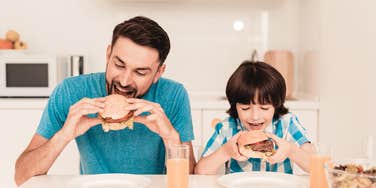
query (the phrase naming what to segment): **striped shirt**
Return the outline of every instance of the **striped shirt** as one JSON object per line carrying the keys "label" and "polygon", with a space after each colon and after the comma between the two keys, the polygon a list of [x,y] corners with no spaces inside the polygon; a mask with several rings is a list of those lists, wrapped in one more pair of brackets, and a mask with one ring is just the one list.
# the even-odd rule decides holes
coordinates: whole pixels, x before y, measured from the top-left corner
{"label": "striped shirt", "polygon": [[[300,146],[301,145],[310,141],[305,129],[298,120],[297,116],[291,113],[283,115],[280,119],[273,120],[272,124],[266,127],[265,131],[276,135],[281,138],[283,138]],[[271,164],[258,158],[250,158],[246,161],[238,161],[232,158],[226,165],[226,173],[240,172],[259,171],[265,171],[282,172],[290,174],[293,174],[292,161],[288,158],[281,163]],[[205,157],[211,154],[217,150],[229,140],[233,136],[240,131],[245,129],[240,120],[230,117],[218,123],[215,127],[215,131],[211,138],[209,139],[205,148],[202,154],[202,157]]]}

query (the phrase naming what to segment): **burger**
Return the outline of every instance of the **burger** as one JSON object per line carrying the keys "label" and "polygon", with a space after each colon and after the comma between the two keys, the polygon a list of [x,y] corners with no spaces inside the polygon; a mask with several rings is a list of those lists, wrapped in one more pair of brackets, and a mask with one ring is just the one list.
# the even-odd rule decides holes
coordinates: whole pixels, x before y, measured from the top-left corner
{"label": "burger", "polygon": [[117,94],[111,94],[113,95],[106,96],[105,99],[105,105],[104,110],[103,112],[98,114],[100,119],[102,120],[102,127],[105,132],[107,132],[110,130],[121,130],[126,128],[133,129],[133,122],[134,124],[133,115],[133,111],[127,110],[126,108],[129,104],[124,96]]}
{"label": "burger", "polygon": [[275,144],[272,140],[269,139],[263,131],[247,131],[239,137],[237,142],[238,144],[240,154],[241,154],[249,158],[260,158],[264,159],[268,157],[273,155],[275,152],[274,148]]}

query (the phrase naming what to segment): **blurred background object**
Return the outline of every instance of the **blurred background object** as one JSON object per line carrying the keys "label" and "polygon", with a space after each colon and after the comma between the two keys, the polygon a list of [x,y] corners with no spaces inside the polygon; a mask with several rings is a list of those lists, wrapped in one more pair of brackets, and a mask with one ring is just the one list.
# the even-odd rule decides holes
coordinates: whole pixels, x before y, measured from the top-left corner
{"label": "blurred background object", "polygon": [[8,30],[5,35],[5,39],[0,38],[0,50],[12,50],[10,49],[20,50],[27,49],[27,44],[24,42],[20,40],[20,35],[17,31],[13,30]]}
{"label": "blurred background object", "polygon": [[269,64],[275,68],[281,73],[285,80],[287,89],[286,92],[286,99],[293,99],[294,97],[294,58],[292,52],[291,52],[287,50],[270,50],[265,53],[264,58],[265,63]]}

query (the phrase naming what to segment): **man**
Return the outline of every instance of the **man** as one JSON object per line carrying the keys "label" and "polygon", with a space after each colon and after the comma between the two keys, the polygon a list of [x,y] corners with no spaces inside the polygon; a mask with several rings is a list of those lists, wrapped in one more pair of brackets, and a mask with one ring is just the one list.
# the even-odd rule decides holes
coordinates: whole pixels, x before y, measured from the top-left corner
{"label": "man", "polygon": [[[66,79],[54,90],[45,109],[36,133],[26,149],[17,160],[16,165],[15,181],[19,185],[33,176],[46,174],[55,160],[67,144],[75,138],[80,154],[80,174],[117,173],[156,174],[165,173],[165,147],[169,144],[187,143],[190,147],[190,173],[195,165],[191,142],[194,139],[188,94],[181,84],[161,77],[166,67],[163,63],[169,53],[170,43],[167,33],[154,21],[145,17],[135,17],[116,26],[113,32],[112,43],[108,46],[106,56],[106,72],[90,74]],[[100,126],[101,120],[95,115],[104,110],[104,96],[114,93],[126,96],[137,96],[129,100],[136,115],[134,130],[125,129],[117,131],[104,132]]]}

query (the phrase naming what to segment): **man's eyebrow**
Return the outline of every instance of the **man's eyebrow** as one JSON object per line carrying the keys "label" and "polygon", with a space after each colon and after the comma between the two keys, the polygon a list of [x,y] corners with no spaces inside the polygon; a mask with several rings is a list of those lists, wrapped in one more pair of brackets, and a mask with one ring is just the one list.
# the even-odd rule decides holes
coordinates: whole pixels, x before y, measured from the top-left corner
{"label": "man's eyebrow", "polygon": [[[149,67],[137,67],[139,68],[135,68],[135,70],[144,71],[151,71],[153,70]],[[120,59],[120,57],[116,56],[113,57],[115,58],[119,61],[124,64],[126,64],[124,60]]]}
{"label": "man's eyebrow", "polygon": [[151,71],[151,68],[149,67],[138,67],[140,68],[136,68],[136,70],[140,70],[143,71],[143,70],[147,71]]}
{"label": "man's eyebrow", "polygon": [[122,63],[125,64],[125,61],[124,61],[117,56],[114,56],[114,58],[115,58]]}

